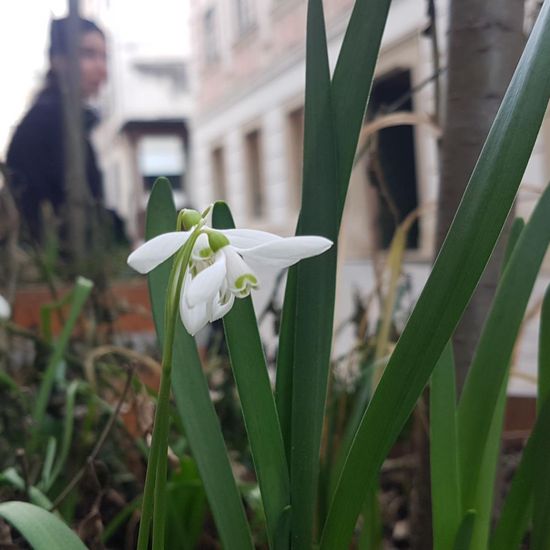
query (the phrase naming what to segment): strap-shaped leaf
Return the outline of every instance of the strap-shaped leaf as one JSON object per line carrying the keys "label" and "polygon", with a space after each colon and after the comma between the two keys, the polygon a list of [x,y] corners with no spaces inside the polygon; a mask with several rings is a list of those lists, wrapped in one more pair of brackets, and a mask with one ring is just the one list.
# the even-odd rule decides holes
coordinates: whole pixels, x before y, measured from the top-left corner
{"label": "strap-shaped leaf", "polygon": [[[320,445],[326,395],[332,336],[336,266],[336,245],[324,255],[299,262],[297,269],[293,347],[290,472],[292,509],[291,517],[292,548],[310,550],[312,545],[314,519],[318,482]],[[305,120],[304,139],[304,172],[301,210],[298,231],[302,234],[325,236],[336,242],[337,236],[337,208],[338,197],[336,157],[330,100],[330,78],[322,1],[310,0],[308,4],[307,29]]]}
{"label": "strap-shaped leaf", "polygon": [[539,201],[529,221],[523,230],[508,262],[500,281],[465,383],[458,410],[459,458],[463,506],[466,510],[474,505],[478,482],[480,478],[480,455],[485,449],[499,396],[503,392],[507,382],[508,367],[514,346],[535,281],[550,241],[550,187],[548,187]]}
{"label": "strap-shaped leaf", "polygon": [[36,505],[17,501],[11,501],[0,504],[0,516],[17,529],[35,550],[50,550],[54,549],[73,550],[86,550],[86,547],[75,533],[55,515]]}
{"label": "strap-shaped leaf", "polygon": [[[241,499],[234,480],[218,419],[210,399],[209,390],[201,366],[194,340],[186,331],[179,320],[176,329],[172,375],[172,385],[178,411],[199,470],[220,537],[225,548],[237,550],[252,549],[251,537]],[[148,203],[147,216],[146,238],[149,239],[159,234],[174,230],[176,226],[176,214],[169,182],[164,178],[159,178],[154,186]],[[163,341],[163,328],[165,296],[171,265],[170,259],[149,274],[148,278],[152,307],[159,342]]]}
{"label": "strap-shaped leaf", "polygon": [[360,0],[355,3],[345,35],[334,73],[331,90],[338,163],[339,207],[339,220],[342,215],[359,136],[372,84],[375,67],[390,5],[390,0]]}
{"label": "strap-shaped leaf", "polygon": [[[547,550],[550,546],[550,470],[548,466],[550,455],[550,444],[547,444],[545,450],[539,450],[538,471],[534,472],[537,476],[537,482],[534,489],[533,512],[532,550]],[[550,396],[550,285],[546,291],[542,304],[539,335],[538,366],[538,400],[539,408]]]}
{"label": "strap-shaped leaf", "polygon": [[321,543],[323,550],[333,550],[347,547],[366,492],[373,484],[381,464],[410,414],[447,342],[450,338],[471,296],[492,251],[512,204],[544,116],[550,92],[550,6],[544,4],[495,120],[455,218],[429,278],[359,427],[339,482],[325,526]]}
{"label": "strap-shaped leaf", "polygon": [[[501,445],[501,440],[507,397],[509,361],[503,369],[504,377],[501,381],[497,399],[494,403],[489,430],[485,441],[481,443],[477,457],[479,471],[478,480],[474,489],[475,494],[472,501],[465,506],[476,510],[477,515],[472,535],[472,548],[487,548],[493,508],[495,481]],[[516,219],[512,225],[503,260],[502,273],[509,264],[525,225],[523,219]],[[494,314],[487,319],[492,318],[493,322],[487,322],[479,340],[478,349],[491,346],[491,340],[494,336]],[[504,315],[503,322],[510,326],[517,325],[517,318],[522,317],[521,306],[515,315]],[[474,361],[471,368],[484,376],[484,363]],[[524,287],[524,294],[529,294],[529,279],[522,279],[520,287]],[[486,398],[481,387],[476,399],[484,402]],[[502,279],[496,295],[503,295]],[[516,289],[512,280],[510,289],[513,293]],[[495,296],[493,307],[498,308],[498,301]],[[518,268],[517,258],[514,265]],[[519,259],[520,267],[523,260]],[[496,369],[497,364],[492,363]]]}
{"label": "strap-shaped leaf", "polygon": [[[269,542],[272,548],[277,535],[288,542],[288,533],[276,533],[283,513],[290,505],[290,491],[288,469],[283,441],[273,394],[272,392],[255,313],[251,297],[237,299],[231,310],[223,319],[224,326],[231,363],[240,398],[243,415],[259,484],[267,522]],[[234,228],[233,218],[226,204],[219,202],[214,205],[213,214],[213,226],[222,229]]]}
{"label": "strap-shaped leaf", "polygon": [[[340,220],[360,130],[362,123],[390,0],[372,0],[357,2],[351,16],[332,84],[330,80],[322,1],[310,0],[308,6],[303,181],[302,208],[296,234],[317,234],[326,236],[336,242]],[[336,251],[335,247],[322,257],[305,261],[289,273],[281,326],[279,355],[277,363],[277,402],[287,453],[293,448],[290,456],[293,544],[298,548],[311,548],[312,528],[318,478],[320,439],[325,403],[332,328],[335,286]]]}
{"label": "strap-shaped leaf", "polygon": [[30,447],[32,451],[38,441],[38,434],[43,421],[48,401],[54,385],[55,377],[57,370],[69,343],[70,337],[75,326],[81,311],[93,287],[93,283],[89,280],[79,276],[71,293],[71,305],[68,317],[64,325],[61,333],[54,347],[46,368],[43,380],[42,380],[33,413],[33,421],[34,423]]}
{"label": "strap-shaped leaf", "polygon": [[458,531],[462,516],[461,507],[458,462],[456,416],[456,400],[455,373],[452,344],[448,343],[432,374],[430,388],[430,458],[432,502],[432,516],[434,549],[439,550],[451,548]]}
{"label": "strap-shaped leaf", "polygon": [[456,537],[454,545],[454,550],[468,550],[471,548],[472,538],[473,531],[476,520],[477,515],[475,510],[468,510],[464,516],[460,524]]}
{"label": "strap-shaped leaf", "polygon": [[[550,462],[547,458],[550,454],[550,397],[547,397],[541,407],[534,427],[523,453],[522,457],[511,484],[498,521],[490,541],[490,550],[517,550],[525,534],[531,516],[534,488],[542,479],[547,480],[550,476]],[[547,524],[543,527],[548,528]]]}

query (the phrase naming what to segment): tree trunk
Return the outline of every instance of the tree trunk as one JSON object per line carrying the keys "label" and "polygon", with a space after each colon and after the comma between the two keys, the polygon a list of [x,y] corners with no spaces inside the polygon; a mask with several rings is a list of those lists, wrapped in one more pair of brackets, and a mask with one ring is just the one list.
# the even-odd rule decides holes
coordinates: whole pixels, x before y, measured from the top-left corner
{"label": "tree trunk", "polygon": [[[445,102],[446,114],[442,146],[440,193],[438,213],[437,239],[438,249],[442,243],[459,204],[469,178],[512,75],[524,45],[523,25],[524,17],[524,0],[451,0],[448,51],[448,84]],[[503,250],[502,242],[506,239],[501,237],[501,241],[496,248],[474,295],[454,335],[454,348],[457,371],[457,389],[461,390],[490,304],[496,287]]]}

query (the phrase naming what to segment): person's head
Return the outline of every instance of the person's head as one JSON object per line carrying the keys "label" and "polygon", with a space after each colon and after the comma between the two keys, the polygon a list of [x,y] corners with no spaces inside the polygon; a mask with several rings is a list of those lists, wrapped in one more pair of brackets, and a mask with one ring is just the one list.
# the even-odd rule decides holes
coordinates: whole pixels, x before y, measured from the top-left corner
{"label": "person's head", "polygon": [[[83,98],[87,98],[96,94],[107,76],[106,51],[105,36],[102,30],[92,21],[86,19],[78,18],[80,73],[80,85]],[[61,72],[67,70],[69,50],[69,18],[51,20],[49,57],[52,72],[57,75]]]}

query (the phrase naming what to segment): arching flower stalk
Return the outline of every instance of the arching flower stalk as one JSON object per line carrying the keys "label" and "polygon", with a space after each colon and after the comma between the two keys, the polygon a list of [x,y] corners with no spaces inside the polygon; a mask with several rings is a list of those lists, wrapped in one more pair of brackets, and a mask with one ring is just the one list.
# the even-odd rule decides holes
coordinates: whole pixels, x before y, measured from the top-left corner
{"label": "arching flower stalk", "polygon": [[193,210],[182,210],[178,216],[176,231],[160,235],[146,242],[129,256],[128,264],[142,274],[148,273],[168,259],[174,256],[167,292],[161,383],[159,392],[144,492],[137,550],[147,550],[152,520],[153,526],[153,550],[164,548],[165,492],[167,461],[167,446],[171,367],[175,329],[178,313],[188,333],[193,336],[209,323],[221,318],[230,311],[236,299],[247,297],[261,285],[255,269],[265,267],[277,270],[289,267],[302,259],[318,255],[329,249],[333,243],[324,237],[313,236],[283,237],[262,231],[247,229],[216,230],[208,226],[206,219],[211,207],[202,214]]}

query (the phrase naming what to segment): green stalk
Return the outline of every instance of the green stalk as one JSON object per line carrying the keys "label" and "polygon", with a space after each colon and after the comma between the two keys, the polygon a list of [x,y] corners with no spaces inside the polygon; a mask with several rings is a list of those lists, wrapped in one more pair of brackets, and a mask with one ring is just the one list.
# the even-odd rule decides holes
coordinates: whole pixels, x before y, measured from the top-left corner
{"label": "green stalk", "polygon": [[144,490],[141,518],[138,539],[137,550],[147,550],[148,546],[151,518],[153,522],[153,550],[164,550],[164,543],[166,508],[165,502],[166,488],[168,433],[169,423],[169,408],[171,381],[171,371],[175,330],[178,312],[178,300],[181,292],[185,271],[188,264],[193,246],[198,236],[200,227],[190,237],[186,244],[177,255],[171,270],[167,291],[167,304],[164,322],[165,326],[164,351],[160,384],[150,452]]}

